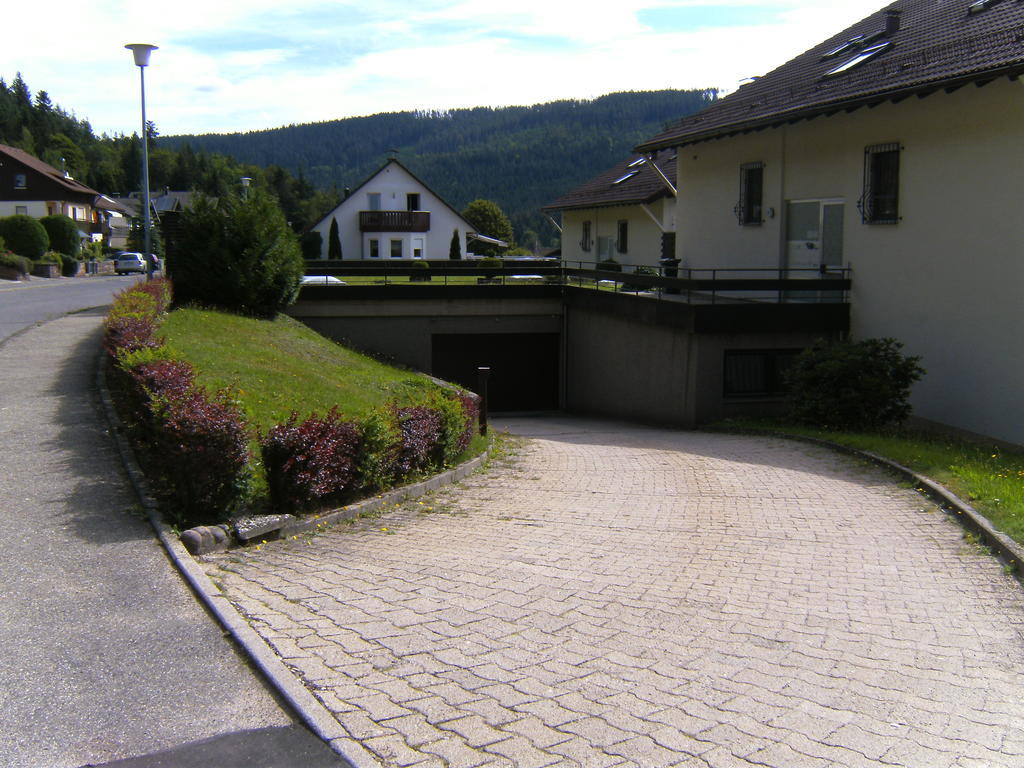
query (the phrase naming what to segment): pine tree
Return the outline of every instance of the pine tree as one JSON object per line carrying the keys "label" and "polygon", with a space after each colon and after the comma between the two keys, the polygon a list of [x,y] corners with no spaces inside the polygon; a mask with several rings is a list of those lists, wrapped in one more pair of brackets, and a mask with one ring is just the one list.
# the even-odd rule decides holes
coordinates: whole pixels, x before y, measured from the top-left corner
{"label": "pine tree", "polygon": [[328,255],[328,260],[341,260],[343,257],[339,234],[338,224],[336,218],[332,218],[329,234]]}

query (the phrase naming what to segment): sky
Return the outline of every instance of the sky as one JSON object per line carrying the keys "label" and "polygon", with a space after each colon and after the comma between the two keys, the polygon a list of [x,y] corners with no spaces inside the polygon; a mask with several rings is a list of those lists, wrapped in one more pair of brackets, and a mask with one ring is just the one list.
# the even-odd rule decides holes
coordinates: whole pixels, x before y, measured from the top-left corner
{"label": "sky", "polygon": [[744,78],[763,74],[887,4],[885,0],[587,0],[230,0],[166,0],[162,3],[115,0],[48,0],[44,2],[10,3],[4,10],[4,27],[24,34],[6,36],[0,55],[0,75],[9,85],[19,71],[33,94],[45,89],[53,102],[89,121],[96,133],[127,134],[140,130],[140,77],[126,43],[148,43],[158,46],[145,73],[147,115],[162,135],[241,132],[383,112],[534,104],[560,99],[590,99],[612,91],[705,88],[733,91]]}

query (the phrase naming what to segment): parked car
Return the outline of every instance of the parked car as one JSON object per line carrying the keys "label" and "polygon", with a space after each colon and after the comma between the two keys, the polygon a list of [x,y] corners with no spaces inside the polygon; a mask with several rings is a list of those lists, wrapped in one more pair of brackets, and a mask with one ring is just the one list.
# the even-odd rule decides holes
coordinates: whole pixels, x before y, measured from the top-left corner
{"label": "parked car", "polygon": [[147,272],[147,264],[145,259],[141,253],[135,252],[119,252],[115,257],[115,272],[119,275],[135,272],[143,274]]}

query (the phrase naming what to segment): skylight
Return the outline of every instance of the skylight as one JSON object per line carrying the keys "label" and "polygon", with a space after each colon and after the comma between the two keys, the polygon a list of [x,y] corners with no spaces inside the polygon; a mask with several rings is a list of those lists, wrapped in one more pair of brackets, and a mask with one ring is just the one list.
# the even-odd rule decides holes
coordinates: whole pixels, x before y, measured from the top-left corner
{"label": "skylight", "polygon": [[864,35],[860,34],[851,38],[837,47],[824,54],[822,58],[830,58],[832,57],[848,51],[856,46],[864,39]]}
{"label": "skylight", "polygon": [[976,0],[968,6],[968,14],[974,14],[979,13],[997,4],[1001,0]]}
{"label": "skylight", "polygon": [[639,169],[631,171],[613,182],[613,184],[619,184],[631,178],[639,173]]}
{"label": "skylight", "polygon": [[856,55],[826,72],[824,76],[832,76],[844,73],[879,55],[892,46],[892,43],[887,41],[864,49]]}
{"label": "skylight", "polygon": [[633,168],[641,165],[646,162],[646,158],[642,157],[636,160],[635,160],[628,165],[627,168]]}

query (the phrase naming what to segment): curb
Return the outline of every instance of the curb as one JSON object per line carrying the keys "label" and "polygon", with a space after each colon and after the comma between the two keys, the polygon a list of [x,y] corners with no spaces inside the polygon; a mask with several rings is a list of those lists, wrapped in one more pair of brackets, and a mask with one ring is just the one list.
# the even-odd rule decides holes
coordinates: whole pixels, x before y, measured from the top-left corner
{"label": "curb", "polygon": [[929,498],[963,527],[978,535],[1013,571],[1019,580],[1024,579],[1024,547],[994,527],[990,520],[947,488],[934,480],[892,460],[875,453],[851,447],[820,438],[756,429],[734,429],[724,428],[711,431],[729,434],[740,434],[780,438],[813,444],[853,456],[866,459],[913,482],[916,491]]}
{"label": "curb", "polygon": [[106,385],[105,354],[102,349],[98,356],[96,383],[109,429],[116,442],[123,464],[139,500],[170,558],[205,605],[233,638],[271,686],[308,727],[354,768],[381,768],[382,764],[349,734],[334,716],[295,676],[222,594],[186,550],[163,519],[155,500],[149,492],[148,485],[125,435]]}

